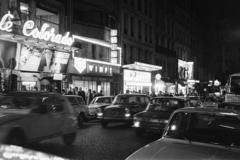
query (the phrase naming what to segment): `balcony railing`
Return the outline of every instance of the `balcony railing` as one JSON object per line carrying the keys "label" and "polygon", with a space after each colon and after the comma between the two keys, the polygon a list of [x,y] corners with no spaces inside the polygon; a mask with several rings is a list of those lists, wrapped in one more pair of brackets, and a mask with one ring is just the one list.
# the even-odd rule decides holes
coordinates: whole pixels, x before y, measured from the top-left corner
{"label": "balcony railing", "polygon": [[176,51],[168,49],[164,47],[157,45],[156,46],[156,53],[159,53],[170,57],[174,58],[178,57],[176,55]]}

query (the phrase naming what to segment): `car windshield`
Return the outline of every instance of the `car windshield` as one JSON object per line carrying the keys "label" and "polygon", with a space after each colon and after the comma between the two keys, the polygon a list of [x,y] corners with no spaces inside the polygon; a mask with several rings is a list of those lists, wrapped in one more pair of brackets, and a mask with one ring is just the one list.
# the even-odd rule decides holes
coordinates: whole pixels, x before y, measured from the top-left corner
{"label": "car windshield", "polygon": [[133,96],[118,96],[114,99],[113,104],[141,104],[143,100],[142,100],[141,96],[137,96],[135,95]]}
{"label": "car windshield", "polygon": [[19,98],[13,97],[4,97],[0,99],[0,109],[30,109],[37,106],[39,103],[40,105],[41,100],[36,98],[30,97],[26,97],[22,98],[24,97]]}
{"label": "car windshield", "polygon": [[100,97],[96,98],[94,101],[93,100],[91,104],[95,104],[104,103],[110,104],[112,102],[111,97]]}
{"label": "car windshield", "polygon": [[205,102],[218,102],[218,99],[214,97],[207,97],[205,100]]}
{"label": "car windshield", "polygon": [[240,131],[240,120],[236,117],[231,116],[229,115],[234,115],[234,113],[222,113],[214,115],[215,114],[193,113],[176,113],[171,120],[166,132],[163,136],[168,137],[179,139],[184,139],[193,142],[200,142],[212,144],[220,145],[228,147],[236,147],[240,148],[240,141],[239,137]]}
{"label": "car windshield", "polygon": [[170,111],[175,110],[175,109],[184,107],[184,102],[180,100],[176,99],[166,99],[158,98],[154,98],[152,101],[151,105],[150,103],[147,109],[149,111]]}

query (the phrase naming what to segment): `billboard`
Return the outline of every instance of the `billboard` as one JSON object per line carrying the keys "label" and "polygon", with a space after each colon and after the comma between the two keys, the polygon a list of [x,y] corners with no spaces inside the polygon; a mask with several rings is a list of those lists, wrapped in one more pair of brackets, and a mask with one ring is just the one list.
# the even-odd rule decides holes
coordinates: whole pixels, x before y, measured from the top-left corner
{"label": "billboard", "polygon": [[17,65],[15,69],[16,69],[24,71],[37,71],[41,72],[60,73],[66,73],[67,69],[68,62],[70,54],[68,53],[62,52],[40,47],[27,45],[22,44],[21,43],[19,52],[18,52],[16,57]]}
{"label": "billboard", "polygon": [[184,80],[193,79],[193,71],[194,73],[193,64],[195,63],[191,62],[187,62],[182,60],[178,60],[178,73],[179,79]]}

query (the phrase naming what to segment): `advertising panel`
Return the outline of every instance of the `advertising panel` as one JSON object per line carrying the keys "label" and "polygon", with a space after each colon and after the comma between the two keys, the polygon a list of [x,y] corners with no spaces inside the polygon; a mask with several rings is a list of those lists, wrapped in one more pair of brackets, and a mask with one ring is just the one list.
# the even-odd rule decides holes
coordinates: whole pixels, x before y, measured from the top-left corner
{"label": "advertising panel", "polygon": [[178,60],[178,71],[179,79],[185,80],[192,79],[193,79],[193,62],[188,62],[180,60]]}
{"label": "advertising panel", "polygon": [[129,70],[125,69],[124,72],[124,81],[137,82],[146,82],[151,83],[151,73],[147,72],[137,71],[133,70]]}
{"label": "advertising panel", "polygon": [[56,51],[44,48],[42,48],[35,46],[24,45],[22,44],[19,52],[16,57],[17,65],[16,69],[18,69],[24,71],[39,71],[43,72],[60,73],[66,73],[68,61],[70,54],[68,53]]}
{"label": "advertising panel", "polygon": [[13,42],[6,41],[0,40],[0,68],[10,68],[9,64],[9,60],[12,58],[15,58],[17,49],[17,43]]}

